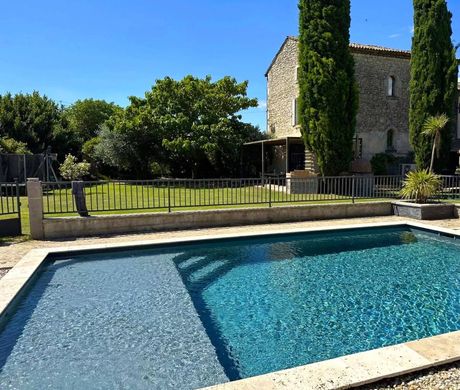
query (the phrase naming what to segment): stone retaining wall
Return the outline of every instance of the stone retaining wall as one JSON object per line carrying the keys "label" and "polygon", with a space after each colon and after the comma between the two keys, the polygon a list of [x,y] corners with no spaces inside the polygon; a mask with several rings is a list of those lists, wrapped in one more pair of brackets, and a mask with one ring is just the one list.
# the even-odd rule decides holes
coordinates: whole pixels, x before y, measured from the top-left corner
{"label": "stone retaining wall", "polygon": [[105,215],[82,218],[78,217],[46,218],[42,220],[42,229],[37,234],[31,233],[35,239],[54,239],[58,238],[101,235],[153,231],[157,231],[243,225],[305,221],[331,219],[380,216],[387,216],[392,214],[391,202],[369,202],[371,203],[315,205],[263,208],[227,209],[199,211],[185,211],[169,213],[155,213],[112,215]]}

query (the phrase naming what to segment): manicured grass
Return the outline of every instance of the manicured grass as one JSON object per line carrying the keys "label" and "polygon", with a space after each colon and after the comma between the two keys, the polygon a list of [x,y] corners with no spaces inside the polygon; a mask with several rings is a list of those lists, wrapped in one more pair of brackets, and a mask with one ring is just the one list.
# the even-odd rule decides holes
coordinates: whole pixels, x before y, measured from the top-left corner
{"label": "manicured grass", "polygon": [[[186,209],[190,210],[235,207],[267,207],[270,202],[274,206],[304,203],[325,202],[351,202],[350,195],[345,193],[344,189],[328,194],[288,194],[278,189],[283,187],[272,186],[270,191],[267,187],[257,186],[237,186],[239,181],[235,179],[233,187],[195,188],[180,186],[170,188],[148,185],[135,185],[120,183],[109,183],[93,185],[85,188],[86,202],[88,210],[93,214],[101,212],[114,213],[127,212],[158,211],[164,211],[169,209],[176,210]],[[44,212],[49,215],[75,213],[75,208],[69,187],[60,189],[53,189],[44,193]],[[393,194],[388,190],[374,193],[374,200],[380,200]]]}
{"label": "manicured grass", "polygon": [[458,199],[442,199],[439,201],[449,203],[459,204],[460,206],[460,198],[456,198]]}
{"label": "manicured grass", "polygon": [[[194,209],[234,206],[249,205],[253,206],[258,204],[300,202],[349,200],[349,196],[345,196],[333,194],[320,195],[316,194],[288,194],[273,189],[269,191],[267,187],[254,186],[236,187],[194,188],[177,186],[173,188],[112,183],[91,186],[85,189],[87,209],[96,212],[133,209],[142,210],[158,209],[162,211],[169,209],[185,208]],[[65,188],[44,192],[44,207],[45,213],[67,213],[75,211],[72,195],[69,188]]]}
{"label": "manicured grass", "polygon": [[[269,207],[270,200],[273,207],[308,204],[351,203],[351,197],[333,194],[287,194],[272,187],[271,191],[266,188],[258,186],[225,188],[189,188],[181,187],[171,188],[135,185],[115,183],[99,184],[85,189],[87,205],[91,215],[99,215],[122,214],[154,212],[169,212],[168,203],[171,203],[171,211],[212,210],[212,209]],[[63,188],[44,192],[44,210],[47,217],[77,216],[70,188]],[[21,197],[21,218],[23,234],[30,234],[28,202],[27,197]],[[357,198],[354,202],[384,201],[390,199],[382,197],[375,198]],[[443,200],[459,204],[460,200]],[[388,191],[384,195],[389,196]]]}

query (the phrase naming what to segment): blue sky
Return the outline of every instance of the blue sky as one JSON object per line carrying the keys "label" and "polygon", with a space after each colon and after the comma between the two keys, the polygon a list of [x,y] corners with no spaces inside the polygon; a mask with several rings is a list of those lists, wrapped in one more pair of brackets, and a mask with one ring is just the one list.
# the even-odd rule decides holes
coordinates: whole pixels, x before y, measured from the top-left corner
{"label": "blue sky", "polygon": [[[126,106],[128,95],[142,96],[157,79],[167,76],[181,78],[189,73],[198,76],[212,75],[215,79],[229,74],[241,81],[249,79],[249,95],[260,100],[260,107],[244,114],[245,119],[265,129],[265,71],[286,35],[297,35],[297,0],[291,0],[110,0],[37,0],[3,1],[0,10],[0,94],[9,91],[13,93],[37,90],[66,105],[78,99],[89,97],[104,99]],[[412,16],[412,0],[352,0],[352,18],[351,41],[409,50],[411,44]],[[454,42],[460,43],[460,0],[448,0],[453,17]]]}

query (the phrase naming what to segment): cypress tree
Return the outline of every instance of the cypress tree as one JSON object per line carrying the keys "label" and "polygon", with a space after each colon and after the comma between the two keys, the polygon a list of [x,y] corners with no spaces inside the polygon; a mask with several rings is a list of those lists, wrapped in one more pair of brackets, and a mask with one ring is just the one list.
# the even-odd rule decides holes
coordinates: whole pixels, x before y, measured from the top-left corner
{"label": "cypress tree", "polygon": [[452,15],[448,10],[446,0],[414,0],[414,34],[412,45],[409,124],[410,128],[410,140],[415,152],[416,163],[421,170],[428,167],[430,162],[432,139],[428,136],[423,134],[423,125],[428,117],[445,114],[451,119],[450,124],[442,131],[441,138],[440,156],[435,165],[435,169],[439,170],[447,165],[452,137],[452,132],[455,121],[455,100],[457,89],[457,63],[454,49],[451,38],[452,33],[451,22]]}
{"label": "cypress tree", "polygon": [[299,21],[299,87],[300,91],[299,104],[301,129],[307,148],[315,153],[320,170],[323,175],[334,175],[348,170],[353,157],[353,140],[355,129],[358,100],[357,88],[354,78],[354,61],[349,48],[350,10],[350,0],[300,0],[299,5],[300,14]]}

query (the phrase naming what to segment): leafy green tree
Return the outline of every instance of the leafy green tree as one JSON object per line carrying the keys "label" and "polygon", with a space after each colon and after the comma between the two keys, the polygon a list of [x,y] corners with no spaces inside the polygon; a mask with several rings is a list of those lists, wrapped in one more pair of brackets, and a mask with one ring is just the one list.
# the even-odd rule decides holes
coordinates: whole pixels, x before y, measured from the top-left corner
{"label": "leafy green tree", "polygon": [[140,178],[149,177],[150,173],[150,166],[153,161],[165,159],[164,154],[165,150],[162,146],[163,135],[162,130],[150,111],[146,99],[130,97],[131,104],[126,109],[112,116],[101,128],[98,141],[94,146],[94,151],[93,158],[97,160],[104,165],[116,168],[118,172],[112,170],[112,174],[122,173],[126,176],[134,176]]}
{"label": "leafy green tree", "polygon": [[63,110],[60,126],[56,127],[54,131],[53,146],[54,151],[63,156],[70,153],[82,158],[82,150],[84,143],[97,136],[101,126],[114,114],[122,111],[121,107],[103,100],[85,99],[79,100]]}
{"label": "leafy green tree", "polygon": [[300,34],[299,39],[299,86],[300,90],[299,105],[301,130],[307,147],[315,153],[321,173],[325,175],[333,175],[348,170],[353,157],[353,141],[358,103],[358,94],[354,76],[354,61],[349,49],[350,7],[350,0],[300,0],[299,5],[300,12],[299,25]]}
{"label": "leafy green tree", "polygon": [[64,157],[69,153],[76,156],[81,157],[82,140],[79,138],[78,134],[69,127],[64,115],[62,115],[59,123],[54,127],[53,131],[53,135],[51,143],[52,151],[58,154],[59,161],[63,161]]}
{"label": "leafy green tree", "polygon": [[68,127],[83,141],[83,143],[94,137],[96,137],[102,124],[117,112],[120,112],[121,108],[113,103],[109,103],[103,100],[87,99],[82,100],[78,100],[69,107],[65,109],[64,114],[68,123]]}
{"label": "leafy green tree", "polygon": [[213,82],[209,76],[203,79],[188,76],[179,82],[169,78],[159,80],[147,97],[148,104],[153,109],[160,126],[163,130],[163,140],[162,144],[168,153],[168,159],[172,172],[179,176],[195,177],[213,175],[234,175],[238,170],[241,145],[257,132],[253,126],[241,122],[240,111],[257,106],[257,100],[247,97],[247,82],[237,83],[235,79],[229,77]]}
{"label": "leafy green tree", "polygon": [[247,82],[237,83],[235,79],[229,77],[213,82],[209,76],[203,79],[188,76],[179,81],[169,78],[158,80],[144,98],[131,98],[131,105],[122,113],[113,116],[106,122],[106,126],[100,133],[100,141],[95,150],[103,162],[142,176],[151,175],[153,166],[155,172],[171,172],[173,176],[190,177],[198,177],[232,175],[238,173],[241,148],[244,142],[261,137],[257,128],[241,121],[240,111],[257,106],[257,99],[247,98]]}
{"label": "leafy green tree", "polygon": [[[415,151],[416,162],[420,170],[427,167],[430,162],[432,140],[430,136],[423,134],[423,124],[428,117],[437,115],[445,112],[450,119],[454,119],[455,98],[457,89],[457,75],[458,71],[455,53],[451,38],[452,33],[451,22],[452,15],[448,10],[446,0],[414,0],[414,35],[412,46],[410,95],[410,112],[409,116],[410,128],[410,139]],[[442,132],[440,139],[440,156],[434,168],[438,170],[447,164],[452,135],[452,128],[448,126]]]}
{"label": "leafy green tree", "polygon": [[53,101],[45,96],[40,95],[37,91],[30,94],[20,94],[12,95],[8,93],[0,97],[0,137],[13,139],[26,144],[28,149],[34,153],[42,153],[46,147],[52,144],[54,130],[60,126],[61,108]]}

